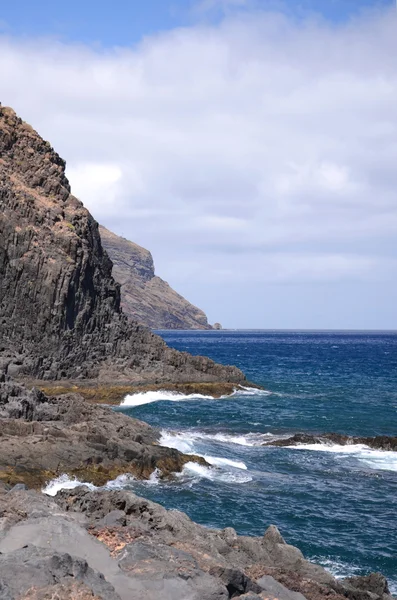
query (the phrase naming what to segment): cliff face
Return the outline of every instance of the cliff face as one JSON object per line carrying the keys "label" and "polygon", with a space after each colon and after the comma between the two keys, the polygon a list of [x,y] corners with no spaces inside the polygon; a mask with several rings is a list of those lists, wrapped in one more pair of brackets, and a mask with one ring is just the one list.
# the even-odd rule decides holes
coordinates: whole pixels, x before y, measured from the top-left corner
{"label": "cliff face", "polygon": [[190,303],[170,287],[168,283],[155,275],[153,259],[149,251],[136,244],[116,235],[100,225],[99,229],[103,246],[111,258],[113,265],[112,275],[121,286],[121,302],[124,312],[133,319],[146,326],[156,329],[212,329],[204,312]]}
{"label": "cliff face", "polygon": [[111,275],[112,263],[102,247],[97,223],[81,203],[71,194],[63,159],[32,128],[17,117],[13,110],[0,106],[0,368],[12,375],[22,375],[53,380],[61,378],[99,378],[103,380],[122,379],[132,381],[244,381],[244,375],[235,367],[223,367],[206,358],[179,353],[167,347],[163,340],[136,323],[130,322],[120,309],[120,290]]}

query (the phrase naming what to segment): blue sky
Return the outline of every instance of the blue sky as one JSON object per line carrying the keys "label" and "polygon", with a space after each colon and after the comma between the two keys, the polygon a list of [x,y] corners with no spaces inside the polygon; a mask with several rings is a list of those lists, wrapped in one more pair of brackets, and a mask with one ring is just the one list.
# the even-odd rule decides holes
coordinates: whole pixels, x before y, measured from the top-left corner
{"label": "blue sky", "polygon": [[130,45],[140,41],[142,37],[181,26],[189,26],[196,22],[218,22],[225,14],[249,12],[255,10],[280,10],[298,17],[307,16],[308,14],[319,15],[335,22],[345,21],[361,11],[394,4],[394,0],[205,0],[201,2],[193,0],[114,0],[110,1],[98,0],[69,0],[65,2],[54,2],[54,0],[18,0],[2,3],[0,10],[0,22],[2,30],[10,35],[35,36],[57,36],[64,40],[74,41],[105,46]]}
{"label": "blue sky", "polygon": [[207,313],[210,321],[232,328],[296,328],[397,329],[397,17],[394,0],[195,0],[100,1],[36,2],[29,0],[3,3],[0,9],[0,103],[11,106],[45,138],[67,162],[67,173],[74,191],[101,224],[152,251],[158,275]]}

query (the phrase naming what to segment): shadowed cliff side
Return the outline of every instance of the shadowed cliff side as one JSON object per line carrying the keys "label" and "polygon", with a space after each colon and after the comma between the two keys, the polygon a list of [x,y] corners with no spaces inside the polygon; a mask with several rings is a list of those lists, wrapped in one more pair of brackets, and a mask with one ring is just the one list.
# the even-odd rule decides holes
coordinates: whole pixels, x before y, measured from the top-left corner
{"label": "shadowed cliff side", "polygon": [[131,318],[146,326],[155,329],[212,329],[204,312],[192,304],[171,288],[169,284],[155,275],[153,259],[149,251],[134,243],[113,233],[104,227],[99,226],[102,243],[111,258],[113,265],[112,275],[121,286],[121,301],[124,312]]}
{"label": "shadowed cliff side", "polygon": [[0,369],[11,375],[50,380],[98,378],[102,381],[127,380],[133,382],[210,382],[215,381],[244,382],[246,377],[237,368],[218,365],[208,358],[191,356],[168,348],[163,340],[135,322],[130,322],[120,309],[120,288],[111,275],[112,263],[102,247],[97,223],[79,200],[72,195],[65,173],[65,163],[47,142],[17,116],[11,108],[0,107]]}

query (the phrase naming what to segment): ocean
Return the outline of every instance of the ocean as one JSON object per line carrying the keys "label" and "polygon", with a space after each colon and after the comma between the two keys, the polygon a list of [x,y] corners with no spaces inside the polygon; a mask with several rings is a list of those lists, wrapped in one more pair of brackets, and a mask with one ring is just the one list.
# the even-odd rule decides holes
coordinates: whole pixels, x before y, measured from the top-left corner
{"label": "ocean", "polygon": [[262,535],[270,524],[276,524],[287,542],[299,547],[307,558],[324,566],[338,577],[380,571],[388,578],[393,592],[397,593],[397,453],[372,450],[360,445],[337,446],[264,447],[262,442],[297,432],[335,432],[352,435],[397,435],[397,332],[369,332],[210,331],[206,332],[168,331],[159,333],[170,346],[195,354],[206,355],[221,363],[238,365],[246,374],[248,379],[264,387],[263,391],[248,389],[231,397],[217,400],[204,397],[190,397],[161,392],[150,392],[128,397],[124,406],[117,409],[162,429],[162,443],[185,452],[203,455],[213,467],[209,468],[190,463],[174,481],[160,482],[155,473],[148,482],[125,481],[123,485],[169,508],[182,510],[198,523],[217,528],[234,527],[239,534]]}

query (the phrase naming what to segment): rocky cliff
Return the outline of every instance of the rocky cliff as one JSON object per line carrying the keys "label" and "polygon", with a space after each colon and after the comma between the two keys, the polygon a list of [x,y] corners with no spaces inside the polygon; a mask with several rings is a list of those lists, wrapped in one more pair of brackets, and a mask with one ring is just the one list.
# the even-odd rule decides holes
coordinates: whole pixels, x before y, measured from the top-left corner
{"label": "rocky cliff", "polygon": [[97,378],[103,381],[121,380],[159,382],[198,381],[221,381],[242,382],[245,378],[237,368],[218,365],[205,357],[194,357],[168,348],[163,340],[135,322],[130,322],[120,309],[120,289],[111,276],[112,264],[102,246],[97,223],[79,200],[72,195],[65,173],[65,163],[46,141],[16,115],[13,110],[0,106],[0,369],[14,376],[28,376],[46,380]]}
{"label": "rocky cliff", "polygon": [[155,275],[153,259],[149,251],[134,243],[116,235],[101,225],[99,229],[103,246],[111,258],[113,265],[112,275],[121,286],[121,303],[125,314],[142,324],[154,329],[212,329],[204,312],[190,303],[170,287],[168,283]]}

